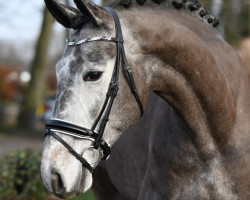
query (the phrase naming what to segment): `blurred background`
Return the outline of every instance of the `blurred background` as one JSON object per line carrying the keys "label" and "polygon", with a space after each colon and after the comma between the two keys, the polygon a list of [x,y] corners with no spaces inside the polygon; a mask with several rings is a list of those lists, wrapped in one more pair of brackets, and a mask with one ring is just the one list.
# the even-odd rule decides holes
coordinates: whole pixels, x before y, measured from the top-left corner
{"label": "blurred background", "polygon": [[[43,0],[12,0],[10,1],[0,1],[0,199],[34,200],[55,199],[52,195],[48,194],[43,186],[40,176],[40,162],[44,136],[44,122],[51,117],[55,101],[56,79],[54,68],[56,62],[62,54],[65,44],[65,40],[69,32],[55,21],[45,8]],[[200,0],[210,10],[212,14],[220,19],[220,24],[218,29],[228,43],[230,43],[240,54],[249,77],[250,77],[250,22],[249,18],[250,12],[250,0]],[[90,200],[95,199],[91,190],[88,193],[74,199]],[[61,0],[60,2],[71,5],[73,1],[67,0]],[[95,0],[94,2],[100,5],[109,1]]]}

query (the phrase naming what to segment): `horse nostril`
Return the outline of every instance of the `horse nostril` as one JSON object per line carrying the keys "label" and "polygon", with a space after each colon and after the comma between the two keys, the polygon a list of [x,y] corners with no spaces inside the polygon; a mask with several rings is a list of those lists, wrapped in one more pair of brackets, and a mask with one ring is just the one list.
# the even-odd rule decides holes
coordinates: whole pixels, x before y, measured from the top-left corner
{"label": "horse nostril", "polygon": [[71,198],[75,196],[77,191],[75,190],[70,191],[66,191],[66,186],[62,175],[56,171],[54,170],[52,170],[51,176],[52,176],[51,180],[51,184],[54,195],[60,198],[67,199],[67,198]]}
{"label": "horse nostril", "polygon": [[56,172],[52,172],[52,188],[55,193],[59,195],[64,194],[66,189],[64,186],[63,181],[60,174]]}

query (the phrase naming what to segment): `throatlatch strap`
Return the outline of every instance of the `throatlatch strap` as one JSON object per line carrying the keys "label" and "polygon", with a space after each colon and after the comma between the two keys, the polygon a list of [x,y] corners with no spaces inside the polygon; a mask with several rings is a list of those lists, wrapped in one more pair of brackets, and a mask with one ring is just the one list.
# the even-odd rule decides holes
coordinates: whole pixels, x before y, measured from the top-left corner
{"label": "throatlatch strap", "polygon": [[125,68],[130,84],[129,83],[131,91],[133,94],[136,100],[138,105],[139,105],[141,116],[141,118],[144,112],[143,106],[139,96],[137,88],[134,80],[132,71],[129,65],[128,64],[125,53],[124,46],[122,46],[122,55],[125,66]]}

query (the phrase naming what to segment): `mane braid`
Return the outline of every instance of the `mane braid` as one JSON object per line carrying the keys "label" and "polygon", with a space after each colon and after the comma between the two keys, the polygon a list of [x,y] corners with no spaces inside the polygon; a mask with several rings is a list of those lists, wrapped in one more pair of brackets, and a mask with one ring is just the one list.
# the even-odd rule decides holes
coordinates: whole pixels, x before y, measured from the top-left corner
{"label": "mane braid", "polygon": [[[219,24],[219,19],[216,18],[210,14],[209,13],[208,9],[204,6],[202,4],[199,0],[152,0],[152,2],[166,7],[178,10],[184,10],[188,12],[192,15],[198,18],[207,24],[213,27],[217,27]],[[115,7],[120,7],[127,8],[135,4],[135,2],[131,0],[115,0],[108,6]],[[136,0],[137,4],[141,5],[145,5],[146,0]]]}

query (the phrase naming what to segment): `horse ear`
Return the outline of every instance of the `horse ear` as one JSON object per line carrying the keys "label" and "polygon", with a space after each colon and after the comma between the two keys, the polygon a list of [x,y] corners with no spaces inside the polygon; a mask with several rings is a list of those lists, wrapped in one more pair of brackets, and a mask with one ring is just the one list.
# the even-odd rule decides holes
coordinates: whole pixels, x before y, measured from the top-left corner
{"label": "horse ear", "polygon": [[45,0],[45,2],[46,6],[50,12],[58,22],[64,26],[64,27],[69,28],[78,29],[82,26],[84,22],[88,21],[90,18],[86,16],[82,17],[79,16],[83,16],[82,15],[80,11],[74,8],[57,2],[53,0]]}
{"label": "horse ear", "polygon": [[74,0],[75,3],[78,9],[84,14],[89,16],[96,24],[97,25],[101,25],[104,21],[106,15],[106,11],[100,6],[97,5],[93,3],[88,1],[89,0]]}

